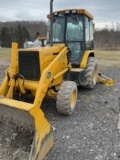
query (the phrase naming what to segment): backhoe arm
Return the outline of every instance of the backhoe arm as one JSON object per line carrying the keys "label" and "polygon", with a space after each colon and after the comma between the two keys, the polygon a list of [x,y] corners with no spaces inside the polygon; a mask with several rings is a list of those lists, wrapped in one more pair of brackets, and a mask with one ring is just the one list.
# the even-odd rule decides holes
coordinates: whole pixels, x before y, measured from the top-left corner
{"label": "backhoe arm", "polygon": [[98,80],[98,82],[105,84],[107,86],[114,86],[114,81],[110,78],[106,76],[99,72],[98,75],[99,75]]}

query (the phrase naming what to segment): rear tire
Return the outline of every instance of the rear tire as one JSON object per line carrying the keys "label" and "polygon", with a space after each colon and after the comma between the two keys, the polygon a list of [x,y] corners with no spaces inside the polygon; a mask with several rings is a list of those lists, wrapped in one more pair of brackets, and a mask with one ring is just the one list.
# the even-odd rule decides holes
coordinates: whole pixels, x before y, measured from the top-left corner
{"label": "rear tire", "polygon": [[84,79],[83,77],[84,81],[83,79],[83,84],[80,85],[84,87],[84,88],[88,88],[93,89],[95,86],[97,82],[98,76],[98,65],[97,61],[95,57],[89,57],[88,60],[87,66],[85,70],[84,71]]}
{"label": "rear tire", "polygon": [[77,100],[77,98],[78,92],[76,83],[72,81],[64,81],[61,85],[58,92],[56,104],[57,108],[57,111],[62,114],[67,115],[71,115],[73,112],[76,106]]}

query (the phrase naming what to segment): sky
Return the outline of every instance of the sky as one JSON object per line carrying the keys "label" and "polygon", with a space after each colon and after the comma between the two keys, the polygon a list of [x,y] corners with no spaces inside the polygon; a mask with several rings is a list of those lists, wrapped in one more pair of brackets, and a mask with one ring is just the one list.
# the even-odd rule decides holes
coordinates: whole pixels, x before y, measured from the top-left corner
{"label": "sky", "polygon": [[[94,17],[95,26],[99,28],[106,26],[112,26],[113,24],[120,23],[120,0],[54,0],[53,2],[54,6],[53,9],[54,11],[69,8],[81,8],[85,9],[91,13]],[[33,21],[36,20],[43,20],[47,21],[46,15],[49,13],[49,6],[50,0],[0,0],[0,21],[11,21],[20,20],[18,21],[25,20]]]}

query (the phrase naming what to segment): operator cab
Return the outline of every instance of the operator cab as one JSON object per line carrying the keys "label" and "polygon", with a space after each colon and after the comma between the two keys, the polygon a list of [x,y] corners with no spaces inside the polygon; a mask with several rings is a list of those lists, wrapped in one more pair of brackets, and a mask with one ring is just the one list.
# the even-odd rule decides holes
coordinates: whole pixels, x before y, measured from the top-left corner
{"label": "operator cab", "polygon": [[[84,53],[87,50],[91,50],[94,48],[93,37],[93,29],[94,31],[93,24],[93,16],[85,10],[83,9],[70,9],[72,10],[67,10],[57,11],[53,13],[53,43],[56,44],[61,43],[65,43],[68,47],[70,51],[69,61],[71,62],[74,67],[78,67],[79,66]],[[47,43],[50,43],[50,32],[48,29],[47,36]],[[50,15],[48,15],[49,20],[50,19]]]}

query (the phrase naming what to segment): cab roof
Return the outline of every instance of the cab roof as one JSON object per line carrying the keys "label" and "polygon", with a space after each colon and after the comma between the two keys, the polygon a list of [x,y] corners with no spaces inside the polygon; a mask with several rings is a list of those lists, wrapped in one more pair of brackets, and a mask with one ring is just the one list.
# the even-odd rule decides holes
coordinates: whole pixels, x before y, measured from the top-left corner
{"label": "cab roof", "polygon": [[[65,9],[63,10],[59,10],[52,13],[55,14],[59,13],[57,14],[62,13],[68,13],[69,12],[75,14],[73,13],[85,15],[86,16],[92,20],[94,19],[93,15],[89,13],[89,12],[84,9]],[[50,19],[50,15],[51,14],[47,15],[47,18]]]}

